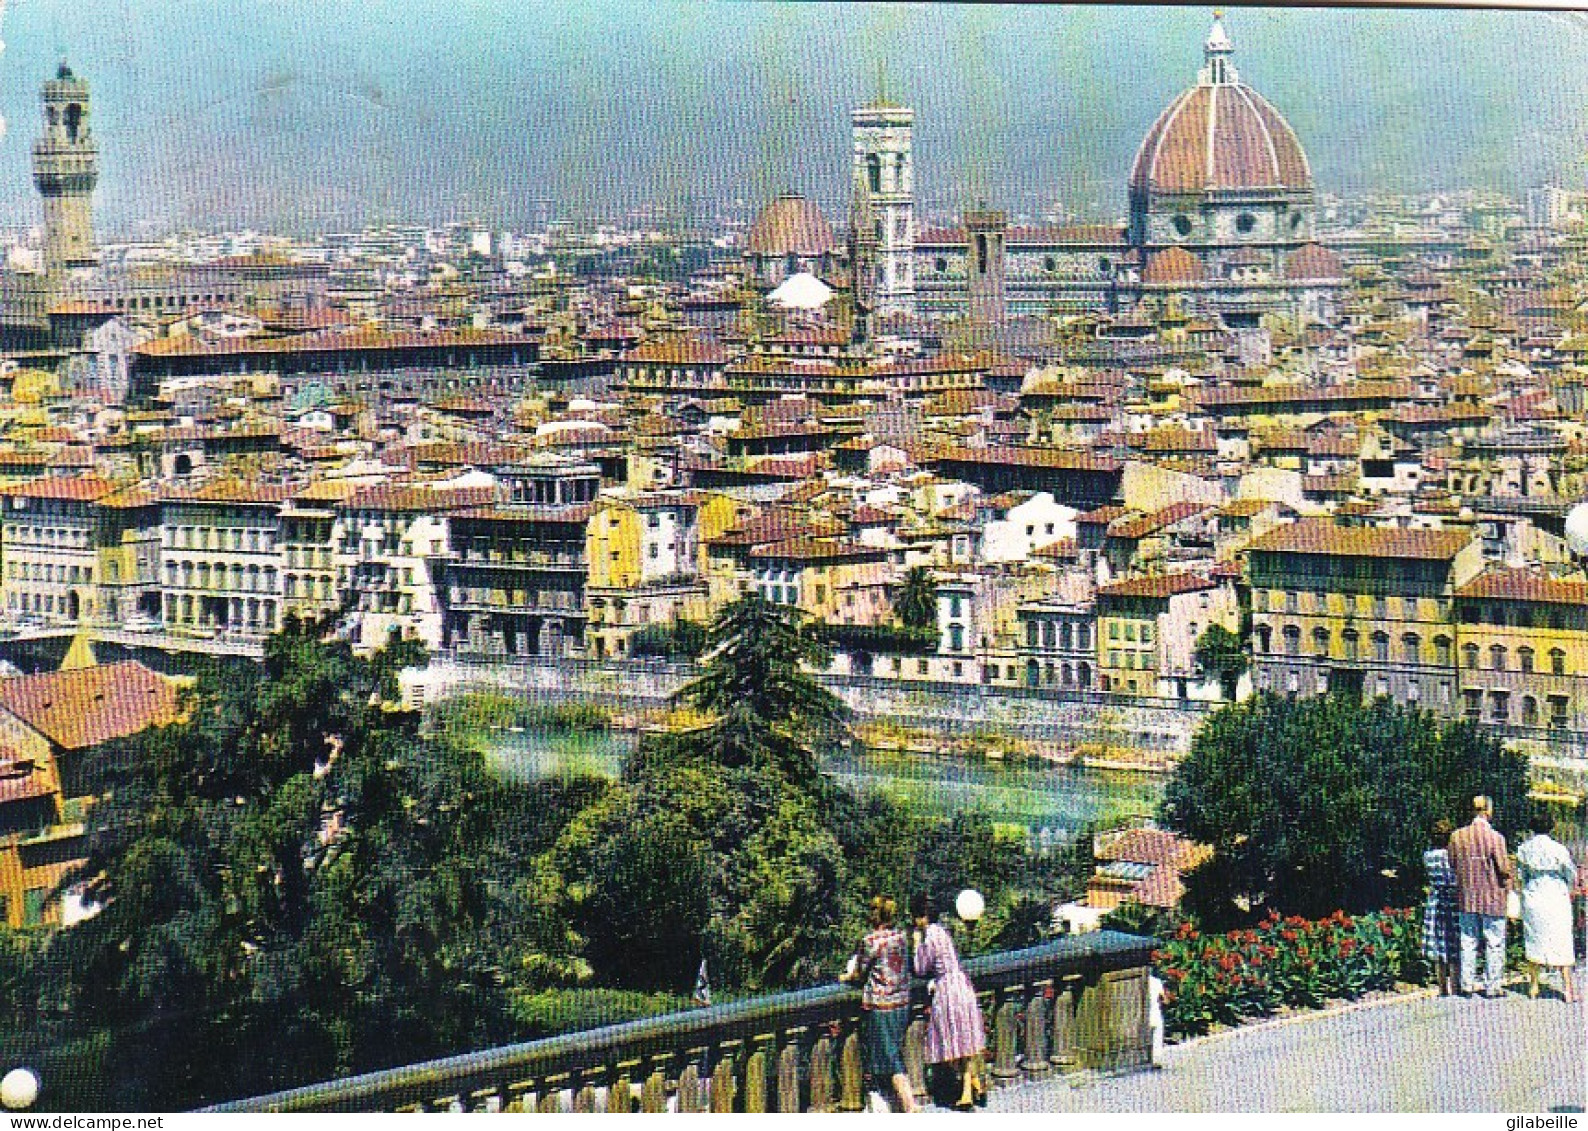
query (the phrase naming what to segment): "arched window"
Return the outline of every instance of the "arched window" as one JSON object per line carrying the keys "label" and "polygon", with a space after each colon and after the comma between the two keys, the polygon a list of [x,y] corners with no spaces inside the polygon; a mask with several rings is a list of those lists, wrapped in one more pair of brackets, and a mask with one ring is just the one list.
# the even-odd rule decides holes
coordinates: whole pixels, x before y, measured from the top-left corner
{"label": "arched window", "polygon": [[1373,657],[1375,662],[1384,663],[1389,662],[1389,646],[1390,642],[1388,634],[1381,631],[1377,631],[1372,634]]}
{"label": "arched window", "polygon": [[1538,707],[1537,700],[1532,696],[1523,696],[1521,710],[1521,721],[1523,725],[1534,726],[1538,724]]}
{"label": "arched window", "polygon": [[1315,655],[1319,658],[1327,658],[1329,653],[1330,635],[1327,628],[1320,626],[1314,628],[1312,636]]}
{"label": "arched window", "polygon": [[1462,650],[1464,665],[1467,669],[1476,670],[1479,666],[1479,648],[1476,644],[1470,643],[1463,646]]}
{"label": "arched window", "polygon": [[1298,625],[1287,625],[1283,627],[1284,647],[1286,656],[1298,656],[1300,652],[1300,645],[1301,631]]}
{"label": "arched window", "polygon": [[1448,637],[1438,636],[1433,640],[1435,651],[1435,661],[1437,665],[1448,666],[1451,662],[1451,642]]}
{"label": "arched window", "polygon": [[1533,673],[1535,665],[1535,654],[1533,649],[1527,646],[1523,646],[1518,649],[1518,658],[1520,670],[1525,673]]}
{"label": "arched window", "polygon": [[1271,625],[1260,625],[1257,629],[1255,640],[1257,652],[1268,654],[1271,650]]}
{"label": "arched window", "polygon": [[1490,666],[1493,671],[1505,671],[1507,666],[1507,649],[1503,646],[1497,644],[1490,647]]}
{"label": "arched window", "polygon": [[1554,675],[1566,675],[1566,656],[1565,651],[1557,647],[1550,650],[1551,672]]}
{"label": "arched window", "polygon": [[1342,632],[1342,649],[1345,660],[1353,661],[1359,659],[1359,633],[1353,629],[1347,629]]}
{"label": "arched window", "polygon": [[1420,663],[1421,658],[1420,649],[1421,643],[1420,638],[1414,633],[1408,633],[1403,636],[1403,654],[1405,662],[1412,664]]}

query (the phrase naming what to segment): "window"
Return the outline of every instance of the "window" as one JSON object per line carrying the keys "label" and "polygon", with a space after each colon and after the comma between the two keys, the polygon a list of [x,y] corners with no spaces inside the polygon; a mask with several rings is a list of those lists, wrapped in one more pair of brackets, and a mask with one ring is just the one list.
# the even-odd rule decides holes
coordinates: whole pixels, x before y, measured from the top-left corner
{"label": "window", "polygon": [[1548,699],[1550,710],[1550,725],[1554,727],[1566,727],[1568,719],[1568,698],[1563,695],[1550,695]]}
{"label": "window", "polygon": [[1470,643],[1463,646],[1462,650],[1464,659],[1464,666],[1469,669],[1476,670],[1479,666],[1479,647],[1475,644]]}
{"label": "window", "polygon": [[1284,600],[1285,612],[1293,614],[1299,612],[1299,594],[1295,591],[1286,591]]}
{"label": "window", "polygon": [[1136,626],[1135,622],[1126,622],[1124,626],[1124,638],[1126,642],[1132,643],[1136,642]]}
{"label": "window", "polygon": [[1301,629],[1295,625],[1286,625],[1283,630],[1284,652],[1286,656],[1298,656],[1300,651],[1300,645]]}
{"label": "window", "polygon": [[1414,632],[1403,635],[1403,654],[1405,662],[1409,664],[1416,664],[1420,662],[1420,639]]}
{"label": "window", "polygon": [[950,616],[957,619],[963,615],[963,599],[957,595],[950,598]]}
{"label": "window", "polygon": [[1510,697],[1508,692],[1496,690],[1490,692],[1491,717],[1494,722],[1508,722],[1510,717],[1509,702]]}
{"label": "window", "polygon": [[1193,227],[1191,219],[1187,215],[1179,214],[1173,217],[1172,224],[1173,230],[1180,238],[1184,238],[1190,235]]}
{"label": "window", "polygon": [[1327,658],[1329,654],[1330,640],[1330,635],[1327,628],[1320,626],[1314,628],[1312,636],[1315,656],[1319,658]]}
{"label": "window", "polygon": [[1056,645],[1056,628],[1054,622],[1046,620],[1043,624],[1043,646],[1047,648],[1054,648]]}
{"label": "window", "polygon": [[1038,648],[1040,627],[1036,621],[1028,621],[1026,625],[1027,647],[1033,649]]}
{"label": "window", "polygon": [[1154,636],[1154,628],[1151,622],[1142,623],[1141,630],[1141,642],[1145,644],[1152,644]]}
{"label": "window", "polygon": [[1520,670],[1525,673],[1530,673],[1534,671],[1534,650],[1526,645],[1518,649],[1518,658]]}
{"label": "window", "polygon": [[1564,651],[1558,647],[1550,650],[1551,673],[1558,676],[1566,674],[1566,656]]}
{"label": "window", "polygon": [[1521,710],[1521,721],[1523,725],[1535,727],[1538,723],[1538,702],[1533,696],[1523,696]]}
{"label": "window", "polygon": [[1477,689],[1468,689],[1463,692],[1465,714],[1470,719],[1475,720],[1480,717],[1482,705],[1482,691]]}
{"label": "window", "polygon": [[964,651],[964,627],[958,624],[954,624],[949,627],[949,650],[956,652]]}
{"label": "window", "polygon": [[1506,671],[1507,661],[1507,649],[1500,645],[1494,645],[1490,647],[1491,670],[1498,671]]}
{"label": "window", "polygon": [[1239,214],[1236,220],[1236,227],[1238,232],[1242,234],[1249,234],[1255,228],[1256,222],[1256,218],[1250,213],[1244,213]]}
{"label": "window", "polygon": [[1359,634],[1353,629],[1346,629],[1342,634],[1343,657],[1350,662],[1359,659]]}
{"label": "window", "polygon": [[1436,660],[1436,664],[1444,666],[1451,665],[1451,642],[1447,637],[1439,636],[1434,639],[1434,644]]}

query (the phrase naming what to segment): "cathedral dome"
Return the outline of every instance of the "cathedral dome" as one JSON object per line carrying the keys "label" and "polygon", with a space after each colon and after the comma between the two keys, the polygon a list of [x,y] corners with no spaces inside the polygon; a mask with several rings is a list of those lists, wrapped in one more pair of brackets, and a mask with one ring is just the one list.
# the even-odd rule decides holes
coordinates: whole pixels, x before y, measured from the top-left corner
{"label": "cathedral dome", "polygon": [[752,256],[781,257],[787,256],[820,257],[835,253],[837,246],[832,230],[817,207],[805,197],[791,192],[778,197],[764,208],[748,232],[745,252]]}
{"label": "cathedral dome", "polygon": [[1138,151],[1129,182],[1132,193],[1194,193],[1212,191],[1275,190],[1311,190],[1311,167],[1293,130],[1280,113],[1256,91],[1240,82],[1230,58],[1234,51],[1218,17],[1205,47],[1206,61],[1197,84],[1179,95],[1154,123]]}

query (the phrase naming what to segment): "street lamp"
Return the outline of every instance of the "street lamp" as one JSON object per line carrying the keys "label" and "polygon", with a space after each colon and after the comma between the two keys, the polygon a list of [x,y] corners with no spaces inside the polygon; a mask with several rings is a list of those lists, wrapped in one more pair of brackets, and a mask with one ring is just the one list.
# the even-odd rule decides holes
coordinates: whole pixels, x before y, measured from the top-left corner
{"label": "street lamp", "polygon": [[1564,536],[1567,546],[1578,566],[1588,572],[1588,502],[1576,504],[1567,514],[1564,524]]}
{"label": "street lamp", "polygon": [[968,927],[972,951],[974,947],[977,925],[985,911],[985,900],[980,892],[972,888],[968,888],[961,891],[956,898],[955,903],[956,914]]}
{"label": "street lamp", "polygon": [[8,1072],[0,1081],[0,1106],[11,1111],[25,1110],[32,1106],[37,1099],[39,1088],[39,1080],[36,1074],[28,1068],[19,1067]]}

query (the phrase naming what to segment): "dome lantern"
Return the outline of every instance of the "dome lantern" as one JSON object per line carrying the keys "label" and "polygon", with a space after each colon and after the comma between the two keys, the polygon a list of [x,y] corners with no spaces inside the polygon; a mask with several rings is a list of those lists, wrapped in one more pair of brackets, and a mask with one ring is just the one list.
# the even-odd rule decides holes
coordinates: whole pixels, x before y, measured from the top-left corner
{"label": "dome lantern", "polygon": [[1239,77],[1232,61],[1234,49],[1224,27],[1222,10],[1215,10],[1213,24],[1204,47],[1205,64],[1199,75],[1199,85],[1238,85]]}

